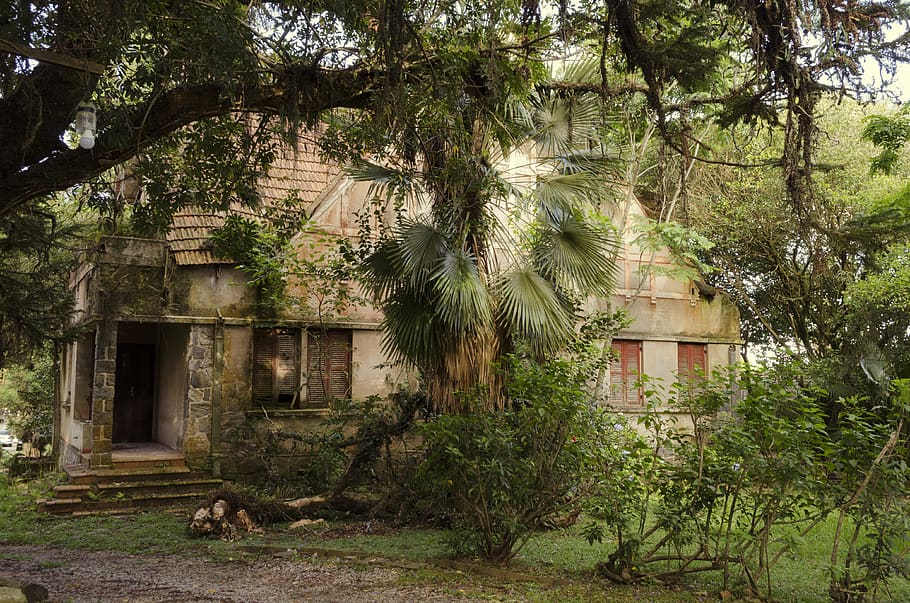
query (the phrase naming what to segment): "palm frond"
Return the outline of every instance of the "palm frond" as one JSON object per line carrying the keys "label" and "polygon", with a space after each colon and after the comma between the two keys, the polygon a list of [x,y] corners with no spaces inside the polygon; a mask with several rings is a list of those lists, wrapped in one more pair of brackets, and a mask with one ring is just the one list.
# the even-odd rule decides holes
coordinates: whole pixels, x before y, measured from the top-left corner
{"label": "palm frond", "polygon": [[375,299],[383,299],[391,293],[397,281],[402,277],[396,266],[397,240],[387,240],[380,244],[376,250],[366,258],[360,268],[367,277],[363,279],[372,292]]}
{"label": "palm frond", "polygon": [[526,343],[537,353],[547,353],[559,348],[573,333],[574,315],[552,284],[531,267],[518,267],[502,278],[499,308],[499,317],[515,338]]}
{"label": "palm frond", "polygon": [[611,292],[615,284],[616,265],[613,259],[619,243],[617,233],[605,226],[599,226],[580,219],[573,214],[564,214],[560,220],[542,224],[538,232],[538,237],[532,250],[532,258],[542,276],[556,283],[562,288],[573,289],[583,294],[598,294],[605,295]]}
{"label": "palm frond", "polygon": [[439,318],[455,332],[473,331],[491,323],[491,303],[488,291],[478,272],[475,258],[469,253],[459,250],[445,256],[433,276],[434,289],[438,296],[436,307]]}
{"label": "palm frond", "polygon": [[384,311],[382,349],[391,358],[408,366],[423,368],[437,366],[443,361],[445,351],[448,347],[449,332],[439,322],[435,314],[433,304],[418,290],[406,286],[398,290],[388,298],[383,307]]}
{"label": "palm frond", "polygon": [[586,172],[591,174],[598,178],[609,180],[620,180],[625,164],[621,149],[599,148],[595,149],[584,149],[573,151],[569,153],[550,158],[548,163],[553,166],[558,173],[567,174]]}
{"label": "palm frond", "polygon": [[553,74],[554,80],[592,84],[599,84],[602,78],[599,57],[591,53],[586,53],[576,60],[570,61],[564,64],[561,69]]}
{"label": "palm frond", "polygon": [[390,166],[383,165],[363,159],[361,159],[346,167],[345,172],[355,181],[370,183],[370,193],[375,194],[384,191],[388,199],[394,196],[406,197],[416,195],[416,188],[418,181],[416,175],[412,170],[395,168]]}
{"label": "palm frond", "polygon": [[401,275],[416,284],[426,282],[437,267],[442,258],[449,253],[449,247],[447,239],[444,233],[430,224],[420,221],[410,221],[403,224],[396,232],[396,241],[394,262]]}
{"label": "palm frond", "polygon": [[539,177],[532,196],[542,211],[558,215],[572,212],[577,208],[591,205],[599,198],[601,189],[600,182],[596,175],[586,171],[581,171],[572,173],[553,173]]}
{"label": "palm frond", "polygon": [[530,120],[529,127],[529,137],[535,143],[537,154],[543,157],[549,157],[567,154],[588,147],[589,142],[596,139],[598,128],[602,122],[597,96],[592,94],[586,94],[563,96],[550,93],[542,93],[531,100],[531,108],[527,115]]}

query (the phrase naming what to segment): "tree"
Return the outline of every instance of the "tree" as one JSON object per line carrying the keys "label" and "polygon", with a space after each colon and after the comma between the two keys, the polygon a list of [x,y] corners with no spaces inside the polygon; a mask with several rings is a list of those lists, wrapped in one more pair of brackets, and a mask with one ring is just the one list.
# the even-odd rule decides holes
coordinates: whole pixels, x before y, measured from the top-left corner
{"label": "tree", "polygon": [[[362,17],[371,12],[366,3],[352,2],[333,12],[321,2],[252,4],[240,2],[125,3],[105,1],[88,3],[10,3],[0,9],[0,47],[4,51],[0,74],[0,178],[5,182],[0,194],[0,215],[35,199],[96,177],[185,126],[238,111],[301,117],[311,124],[322,111],[336,107],[363,106],[381,72],[361,54],[377,36]],[[100,110],[100,130],[94,150],[67,148],[60,140],[72,121],[78,102],[94,98]],[[350,48],[341,48],[336,31],[341,31]]]}
{"label": "tree", "polygon": [[489,85],[482,91],[470,91],[471,79],[465,79],[461,90],[448,81],[447,96],[430,89],[428,97],[439,99],[430,112],[419,110],[410,115],[412,136],[397,143],[383,164],[363,163],[354,176],[375,181],[386,198],[419,209],[423,200],[426,213],[401,218],[379,240],[365,262],[367,280],[384,312],[385,347],[395,358],[421,370],[431,400],[441,411],[467,411],[459,395],[481,386],[488,387],[486,399],[491,408],[510,405],[503,397],[504,358],[518,348],[539,360],[558,351],[574,336],[580,302],[589,294],[607,295],[613,286],[616,232],[596,218],[610,158],[598,144],[600,122],[597,96],[584,92],[565,95],[523,92],[525,82],[502,80],[500,90]]}
{"label": "tree", "polygon": [[[53,428],[55,399],[54,392],[54,376],[55,368],[49,353],[42,351],[26,361],[3,369],[0,373],[0,411],[9,418],[13,431],[19,439],[30,442],[37,447],[42,441],[46,443],[51,441]],[[44,453],[39,447],[39,452]]]}
{"label": "tree", "polygon": [[[904,21],[906,7],[886,2],[849,3],[822,1],[797,6],[787,0],[759,3],[731,0],[718,3],[587,1],[574,5],[504,0],[480,3],[381,1],[330,2],[326,1],[249,3],[237,0],[125,3],[110,0],[86,3],[44,1],[0,6],[0,179],[0,214],[51,193],[98,176],[180,129],[213,117],[246,112],[282,117],[294,130],[302,122],[312,125],[329,110],[341,107],[373,110],[378,130],[396,129],[395,113],[410,83],[448,80],[453,60],[472,64],[482,87],[486,62],[504,54],[533,56],[547,43],[599,45],[603,82],[591,89],[606,96],[644,89],[664,134],[685,154],[693,142],[684,120],[671,124],[671,115],[702,108],[726,124],[739,120],[774,119],[782,106],[787,140],[782,160],[791,189],[811,166],[814,108],[819,95],[831,89],[866,91],[859,64],[864,57],[876,57],[891,74],[896,61],[905,59],[905,38],[889,39],[888,29]],[[70,149],[60,143],[79,101],[93,98],[99,105],[102,126],[94,150]],[[508,36],[477,45],[488,14],[490,23],[501,23]],[[639,84],[611,76],[619,67],[642,75]],[[730,81],[734,65],[747,68]],[[491,75],[522,77],[522,72],[505,72]],[[453,53],[453,36],[465,52]]]}
{"label": "tree", "polygon": [[[689,166],[702,147],[692,124],[705,118],[725,127],[754,123],[783,128],[783,144],[775,154],[760,158],[759,164],[783,168],[786,198],[802,225],[811,215],[818,100],[827,92],[863,94],[873,91],[860,76],[860,60],[877,57],[887,71],[904,58],[905,35],[892,40],[889,32],[906,21],[906,6],[889,2],[845,3],[820,0],[798,6],[788,0],[756,3],[734,0],[712,3],[588,0],[576,4],[505,0],[479,2],[379,0],[247,3],[241,0],[125,3],[110,0],[86,3],[44,1],[6,4],[0,14],[0,216],[33,207],[50,194],[83,182],[80,201],[116,216],[129,212],[150,229],[167,228],[171,211],[189,204],[228,210],[234,202],[257,204],[256,179],[268,170],[277,134],[292,138],[305,126],[327,123],[324,152],[349,161],[366,155],[378,160],[394,152],[410,163],[420,157],[432,171],[466,176],[459,180],[436,177],[427,189],[434,201],[434,227],[470,244],[461,249],[481,261],[490,223],[484,213],[499,184],[487,173],[489,136],[501,137],[494,146],[508,147],[512,120],[482,128],[513,101],[527,99],[532,92],[569,101],[583,91],[599,97],[605,116],[632,94],[644,94],[666,148]],[[597,78],[553,81],[540,69],[543,61],[579,50],[592,47],[599,57]],[[63,143],[77,105],[88,98],[99,106],[100,127],[94,149],[70,148]],[[146,194],[125,202],[109,194],[110,168],[132,160]],[[456,131],[457,146],[444,138]],[[687,181],[680,170],[679,191]]]}
{"label": "tree", "polygon": [[0,368],[9,357],[20,362],[28,358],[32,350],[39,349],[48,342],[61,341],[66,335],[66,327],[72,308],[72,293],[69,287],[69,275],[75,256],[74,241],[80,227],[70,220],[58,217],[59,207],[52,204],[41,202],[0,217]]}

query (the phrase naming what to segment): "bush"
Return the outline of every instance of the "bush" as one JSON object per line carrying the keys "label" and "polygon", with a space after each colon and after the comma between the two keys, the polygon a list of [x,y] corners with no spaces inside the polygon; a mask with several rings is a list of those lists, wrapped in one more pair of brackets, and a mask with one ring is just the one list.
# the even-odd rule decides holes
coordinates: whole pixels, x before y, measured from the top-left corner
{"label": "bush", "polygon": [[464,415],[442,415],[425,425],[421,430],[425,443],[426,457],[416,473],[425,490],[450,509],[454,516],[458,541],[453,544],[458,554],[478,554],[494,562],[508,562],[519,551],[533,531],[560,514],[577,512],[581,501],[592,491],[602,476],[605,452],[612,449],[611,440],[615,433],[604,412],[589,405],[583,386],[586,377],[563,360],[542,364],[510,358],[510,381],[507,388],[509,404],[506,410],[486,411],[482,391],[466,396],[467,407],[475,411]]}

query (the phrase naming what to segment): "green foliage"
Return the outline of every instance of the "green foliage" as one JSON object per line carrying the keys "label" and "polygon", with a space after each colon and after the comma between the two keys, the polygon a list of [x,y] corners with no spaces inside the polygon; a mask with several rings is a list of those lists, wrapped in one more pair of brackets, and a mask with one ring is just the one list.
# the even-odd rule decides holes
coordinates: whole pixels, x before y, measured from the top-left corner
{"label": "green foliage", "polygon": [[[801,384],[803,366],[782,364],[771,368],[741,367],[707,377],[694,388],[675,385],[667,391],[659,384],[643,382],[650,409],[640,420],[645,437],[632,433],[623,436],[620,455],[608,460],[603,485],[586,507],[597,521],[586,525],[583,536],[590,542],[610,542],[611,551],[597,571],[615,582],[678,578],[688,573],[718,572],[721,589],[769,594],[777,590],[775,574],[780,564],[831,516],[834,529],[823,538],[831,551],[831,597],[840,602],[847,592],[873,591],[906,572],[907,556],[902,540],[906,522],[901,512],[910,475],[905,460],[906,448],[897,441],[902,428],[904,385],[895,384],[893,412],[871,408],[865,399],[840,399],[837,427],[830,429],[826,393]],[[669,403],[690,426],[684,429],[654,409]]]}
{"label": "green foliage", "polygon": [[0,367],[6,359],[26,362],[32,352],[52,342],[59,342],[67,338],[67,322],[72,311],[73,294],[69,287],[69,272],[74,262],[73,241],[81,229],[59,203],[41,203],[20,211],[0,215]]}
{"label": "green foliage", "polygon": [[851,328],[865,337],[869,344],[884,354],[894,374],[901,377],[910,377],[910,348],[907,344],[907,332],[910,327],[910,260],[910,244],[895,245],[877,259],[878,269],[847,288],[846,302],[850,312],[849,317]]}
{"label": "green foliage", "polygon": [[440,415],[422,428],[426,457],[417,474],[425,490],[436,493],[435,500],[447,501],[452,507],[458,530],[455,543],[460,554],[474,553],[496,562],[508,562],[521,548],[533,532],[558,515],[573,511],[600,480],[604,454],[611,450],[614,431],[605,414],[589,405],[584,389],[584,377],[565,361],[554,361],[542,365],[513,358],[507,392],[512,404],[505,410],[491,411],[480,390],[464,394],[473,413],[460,415]]}
{"label": "green foliage", "polygon": [[889,116],[881,115],[871,115],[865,118],[865,125],[861,135],[863,139],[871,142],[880,149],[879,154],[872,159],[870,169],[873,174],[879,173],[886,174],[893,173],[900,158],[899,152],[910,138],[910,122],[906,108],[893,115]]}
{"label": "green foliage", "polygon": [[54,413],[56,402],[54,384],[54,365],[51,354],[49,352],[42,354],[35,354],[29,364],[8,366],[0,371],[0,413],[8,417],[14,435],[21,440],[46,444],[52,442]]}
{"label": "green foliage", "polygon": [[[581,300],[589,294],[605,295],[612,289],[617,232],[595,214],[605,175],[609,170],[609,155],[596,144],[600,122],[596,96],[584,91],[563,96],[525,91],[526,82],[497,81],[481,91],[474,90],[471,68],[518,69],[515,64],[495,66],[479,55],[472,57],[461,80],[426,95],[437,100],[433,111],[406,112],[398,118],[410,120],[412,131],[381,164],[359,160],[350,171],[356,179],[372,179],[378,204],[391,202],[394,207],[377,209],[366,220],[364,278],[384,312],[385,349],[393,358],[421,371],[430,399],[442,410],[460,412],[465,410],[453,393],[483,384],[491,387],[490,404],[502,406],[504,398],[496,392],[502,380],[488,368],[508,352],[522,346],[541,358],[559,351],[571,341]],[[418,209],[427,204],[426,213],[403,219],[400,212],[409,205]]]}
{"label": "green foliage", "polygon": [[646,267],[652,273],[669,277],[678,280],[698,280],[718,270],[701,259],[715,246],[713,242],[695,229],[687,227],[677,222],[657,222],[642,217],[634,216],[633,228],[635,233],[634,243],[644,252],[654,254],[668,251],[673,265],[664,267],[651,264]]}
{"label": "green foliage", "polygon": [[258,295],[257,299],[259,312],[265,316],[276,316],[284,304],[287,285],[285,274],[285,256],[290,253],[290,233],[277,231],[253,219],[236,215],[231,215],[226,218],[223,226],[211,235],[218,255],[239,262],[241,268],[251,275],[250,283],[256,288]]}

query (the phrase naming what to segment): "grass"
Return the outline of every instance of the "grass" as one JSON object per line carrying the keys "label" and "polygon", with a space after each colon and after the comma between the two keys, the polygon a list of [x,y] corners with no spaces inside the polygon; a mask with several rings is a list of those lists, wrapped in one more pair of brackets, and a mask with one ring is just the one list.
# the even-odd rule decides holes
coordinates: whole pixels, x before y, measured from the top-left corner
{"label": "grass", "polygon": [[[166,554],[204,556],[221,562],[246,561],[271,551],[291,549],[301,550],[300,559],[312,559],[304,550],[321,550],[399,560],[410,571],[402,572],[401,583],[432,584],[442,590],[465,591],[473,597],[495,601],[569,602],[576,601],[687,603],[715,600],[721,587],[718,576],[703,573],[677,590],[659,584],[630,587],[613,586],[593,577],[594,563],[607,557],[609,544],[587,545],[577,527],[538,534],[529,541],[507,572],[479,563],[453,563],[447,541],[451,534],[440,529],[404,529],[384,534],[364,534],[345,523],[331,523],[290,531],[285,523],[273,526],[261,535],[251,534],[234,543],[188,537],[186,530],[188,517],[159,512],[119,516],[63,518],[37,513],[33,499],[49,494],[54,478],[12,483],[0,476],[0,542],[96,550],[115,550],[133,554]],[[774,568],[774,599],[783,603],[827,603],[828,564],[834,524],[834,517],[806,538]],[[891,601],[910,601],[910,582],[899,578],[891,582]],[[326,537],[336,531],[350,536]],[[420,562],[411,568],[407,562]]]}

